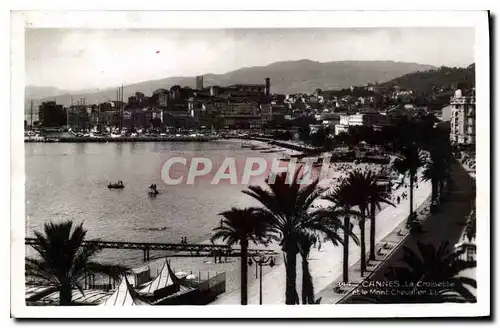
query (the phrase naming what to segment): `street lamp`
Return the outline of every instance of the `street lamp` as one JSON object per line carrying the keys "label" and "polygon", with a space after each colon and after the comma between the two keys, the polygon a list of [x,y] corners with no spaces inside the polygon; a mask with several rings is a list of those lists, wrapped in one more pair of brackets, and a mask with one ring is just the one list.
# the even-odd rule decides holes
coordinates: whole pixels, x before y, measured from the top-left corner
{"label": "street lamp", "polygon": [[254,261],[259,267],[260,275],[260,277],[259,287],[260,291],[259,304],[262,305],[262,267],[265,266],[274,267],[275,264],[273,256],[269,256],[267,257],[263,255],[260,255],[256,257],[252,256],[252,258],[248,260],[248,265],[251,267]]}

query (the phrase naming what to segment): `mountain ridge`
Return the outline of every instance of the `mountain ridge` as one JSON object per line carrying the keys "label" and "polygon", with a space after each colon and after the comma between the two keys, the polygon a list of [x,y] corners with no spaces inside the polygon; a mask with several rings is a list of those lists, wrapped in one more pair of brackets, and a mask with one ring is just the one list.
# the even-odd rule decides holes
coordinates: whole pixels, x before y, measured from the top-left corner
{"label": "mountain ridge", "polygon": [[[365,85],[369,83],[384,82],[409,73],[431,69],[436,66],[415,63],[388,61],[340,61],[320,62],[307,59],[274,62],[264,66],[254,66],[244,67],[222,74],[207,73],[203,75],[204,79],[204,86],[218,85],[223,86],[234,84],[263,84],[266,77],[271,78],[271,93],[311,93],[316,89],[339,89],[356,85]],[[52,87],[38,87],[37,92],[33,92],[32,87],[26,86],[26,104],[32,99],[38,104],[42,101],[53,100],[66,106],[70,104],[71,98],[75,99],[86,98],[86,104],[98,103],[116,99],[116,88],[105,88],[91,92],[62,90]],[[166,78],[135,83],[124,86],[124,95],[125,99],[136,92],[141,92],[149,96],[155,90],[162,88],[167,89],[174,85],[195,87],[195,77],[185,76],[175,76]],[[51,93],[45,96],[41,95],[43,88],[47,88]]]}
{"label": "mountain ridge", "polygon": [[454,90],[460,87],[468,89],[475,86],[475,62],[465,67],[439,67],[426,71],[412,72],[380,84],[381,87],[386,88],[390,88],[396,85],[405,89],[409,89],[414,90],[418,93],[428,93],[437,90]]}

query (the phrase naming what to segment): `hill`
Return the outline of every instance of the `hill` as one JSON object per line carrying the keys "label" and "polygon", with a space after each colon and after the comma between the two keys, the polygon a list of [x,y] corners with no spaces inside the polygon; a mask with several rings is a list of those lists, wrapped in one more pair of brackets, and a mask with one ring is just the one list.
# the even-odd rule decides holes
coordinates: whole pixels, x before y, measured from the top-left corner
{"label": "hill", "polygon": [[53,97],[67,93],[68,93],[68,91],[62,90],[59,89],[54,87],[32,86],[26,86],[25,91],[25,98],[28,99],[37,99],[49,97]]}
{"label": "hill", "polygon": [[[435,67],[423,64],[387,61],[340,61],[323,63],[309,60],[290,61],[276,62],[266,66],[246,67],[223,74],[204,74],[204,86],[219,85],[223,86],[240,83],[263,83],[266,77],[271,78],[271,93],[311,93],[316,89],[336,89],[345,88],[355,85],[363,85],[391,80],[399,76],[413,72],[428,70]],[[73,99],[86,98],[86,104],[98,103],[115,99],[116,95],[115,88],[90,92],[65,92],[61,94],[52,93],[41,97],[36,97],[36,106],[43,100],[54,100],[58,103],[68,105],[73,95]],[[124,94],[125,98],[132,95],[136,92],[141,92],[147,95],[151,95],[153,91],[162,88],[169,88],[174,85],[195,87],[195,77],[172,77],[164,79],[148,81],[124,86]],[[27,86],[26,94],[34,95]],[[29,104],[29,97],[25,99]]]}
{"label": "hill", "polygon": [[419,94],[425,94],[434,92],[455,90],[458,87],[468,89],[475,86],[475,64],[472,64],[465,68],[442,67],[421,72],[413,72],[380,84],[380,87],[385,88],[391,88],[395,86],[398,86],[404,89],[408,89],[415,90]]}

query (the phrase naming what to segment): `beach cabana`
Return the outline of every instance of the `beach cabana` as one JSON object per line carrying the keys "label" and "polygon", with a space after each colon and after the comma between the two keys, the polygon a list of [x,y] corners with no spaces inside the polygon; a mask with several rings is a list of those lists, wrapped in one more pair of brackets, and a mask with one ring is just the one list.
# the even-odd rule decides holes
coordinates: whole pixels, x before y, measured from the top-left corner
{"label": "beach cabana", "polygon": [[[104,290],[100,290],[86,289],[83,294],[79,289],[72,289],[72,305],[98,305],[111,296],[112,293]],[[33,303],[37,305],[59,305],[60,301],[60,294],[58,290],[52,293],[42,297],[34,302]]]}
{"label": "beach cabana", "polygon": [[55,286],[51,286],[31,285],[26,285],[25,292],[25,297],[26,301],[37,301],[44,297],[57,291],[57,287]]}
{"label": "beach cabana", "polygon": [[177,279],[171,269],[167,260],[166,259],[161,270],[156,278],[142,286],[137,288],[137,292],[142,295],[156,299],[165,297],[179,291],[179,284],[177,283]]}
{"label": "beach cabana", "polygon": [[130,284],[126,276],[122,280],[120,284],[113,294],[109,297],[102,303],[99,305],[106,306],[123,306],[144,305],[151,305],[140,298],[140,297]]}

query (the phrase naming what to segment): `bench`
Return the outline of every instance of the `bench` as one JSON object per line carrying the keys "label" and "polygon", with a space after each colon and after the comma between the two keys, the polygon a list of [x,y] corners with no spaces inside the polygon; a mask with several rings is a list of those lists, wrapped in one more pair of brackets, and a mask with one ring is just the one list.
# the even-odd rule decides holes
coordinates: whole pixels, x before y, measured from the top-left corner
{"label": "bench", "polygon": [[393,247],[391,244],[390,246],[388,242],[385,242],[382,247],[384,249],[389,250],[393,248]]}
{"label": "bench", "polygon": [[333,291],[336,293],[340,294],[344,294],[348,291],[339,287],[341,286],[335,286],[334,288],[333,286]]}

